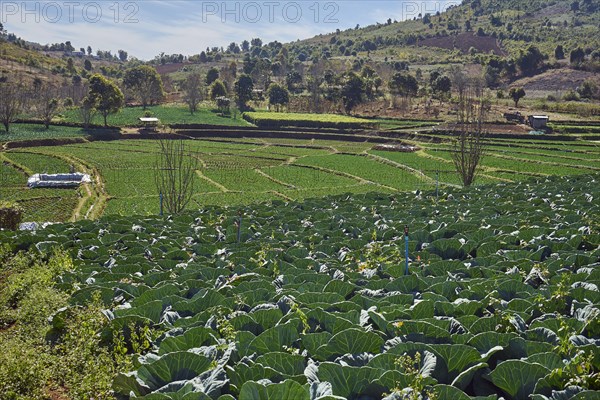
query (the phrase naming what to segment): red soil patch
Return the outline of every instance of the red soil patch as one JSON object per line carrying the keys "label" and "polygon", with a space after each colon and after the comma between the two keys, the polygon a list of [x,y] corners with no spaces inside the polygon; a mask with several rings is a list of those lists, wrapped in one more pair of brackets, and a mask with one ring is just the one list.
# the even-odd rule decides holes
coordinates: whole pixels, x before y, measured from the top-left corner
{"label": "red soil patch", "polygon": [[172,64],[158,65],[155,67],[158,73],[161,75],[173,73],[178,71],[187,65],[192,65],[189,63],[174,63]]}
{"label": "red soil patch", "polygon": [[470,32],[465,32],[453,36],[435,37],[424,39],[419,41],[419,45],[423,46],[443,48],[451,50],[458,49],[467,54],[472,46],[473,47],[480,52],[488,53],[491,51],[500,56],[507,56],[506,52],[501,48],[496,38],[485,36],[478,36]]}

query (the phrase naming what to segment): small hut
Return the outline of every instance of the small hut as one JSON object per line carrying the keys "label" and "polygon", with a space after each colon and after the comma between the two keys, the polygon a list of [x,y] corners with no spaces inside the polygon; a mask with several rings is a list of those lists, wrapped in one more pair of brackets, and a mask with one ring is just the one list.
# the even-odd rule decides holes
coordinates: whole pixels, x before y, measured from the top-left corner
{"label": "small hut", "polygon": [[146,130],[155,131],[158,126],[160,121],[158,118],[152,117],[140,117],[139,119],[140,121],[143,125],[143,129]]}

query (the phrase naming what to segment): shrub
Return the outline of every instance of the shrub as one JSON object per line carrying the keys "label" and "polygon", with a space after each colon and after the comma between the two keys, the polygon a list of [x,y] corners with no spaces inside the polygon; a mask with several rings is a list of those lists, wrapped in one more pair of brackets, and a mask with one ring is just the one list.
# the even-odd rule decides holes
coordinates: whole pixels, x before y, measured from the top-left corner
{"label": "shrub", "polygon": [[563,100],[568,101],[577,101],[579,100],[579,96],[576,91],[570,90],[563,95]]}
{"label": "shrub", "polygon": [[23,213],[23,210],[18,204],[10,202],[0,201],[0,229],[16,230],[21,222]]}

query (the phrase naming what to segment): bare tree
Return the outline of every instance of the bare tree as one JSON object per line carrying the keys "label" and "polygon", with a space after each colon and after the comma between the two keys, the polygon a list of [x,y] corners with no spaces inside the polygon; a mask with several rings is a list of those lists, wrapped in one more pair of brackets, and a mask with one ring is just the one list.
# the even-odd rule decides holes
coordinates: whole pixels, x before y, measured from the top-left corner
{"label": "bare tree", "polygon": [[38,89],[34,91],[33,96],[34,105],[37,116],[42,120],[46,129],[48,129],[52,118],[59,112],[61,105],[59,98],[60,94],[55,86],[46,83],[41,85]]}
{"label": "bare tree", "polygon": [[323,82],[323,75],[326,68],[328,66],[326,61],[321,59],[317,60],[314,60],[309,69],[309,73],[310,75],[307,80],[308,88],[310,93],[312,112],[317,113],[322,112],[321,97],[321,85]]}
{"label": "bare tree", "polygon": [[82,101],[78,109],[80,118],[83,124],[84,128],[88,128],[90,125],[97,112],[94,102],[91,98],[85,97]]}
{"label": "bare tree", "polygon": [[160,152],[155,165],[155,181],[158,192],[163,195],[163,200],[166,211],[173,214],[177,214],[183,211],[191,199],[194,193],[194,186],[196,170],[198,169],[198,159],[191,154],[183,140],[164,140],[159,140]]}
{"label": "bare tree", "polygon": [[0,83],[0,122],[4,125],[6,133],[7,131],[8,133],[10,125],[24,109],[26,104],[26,95],[24,86],[21,82],[15,83],[7,82],[5,83]]}
{"label": "bare tree", "polygon": [[461,83],[458,87],[458,102],[457,123],[455,127],[455,139],[453,143],[453,148],[452,157],[455,168],[459,175],[464,186],[468,188],[475,180],[480,168],[480,164],[485,152],[485,148],[484,141],[486,133],[484,126],[490,107],[489,100],[485,99],[483,95],[483,87],[479,81],[472,80],[467,83],[460,78]]}
{"label": "bare tree", "polygon": [[197,111],[198,104],[202,101],[203,97],[203,80],[199,72],[192,72],[186,79],[183,83],[182,88],[184,91],[184,99],[189,108],[191,114]]}

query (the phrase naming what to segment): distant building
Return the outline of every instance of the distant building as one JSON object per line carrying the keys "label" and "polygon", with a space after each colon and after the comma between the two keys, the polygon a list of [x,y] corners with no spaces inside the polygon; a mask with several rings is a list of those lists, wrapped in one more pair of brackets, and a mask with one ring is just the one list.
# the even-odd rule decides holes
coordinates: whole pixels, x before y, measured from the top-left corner
{"label": "distant building", "polygon": [[549,121],[549,117],[547,116],[535,115],[528,117],[528,122],[530,126],[534,129],[542,129],[546,128]]}
{"label": "distant building", "polygon": [[72,52],[68,52],[67,55],[76,57],[80,57],[80,58],[85,56],[85,52],[78,51],[74,51]]}

